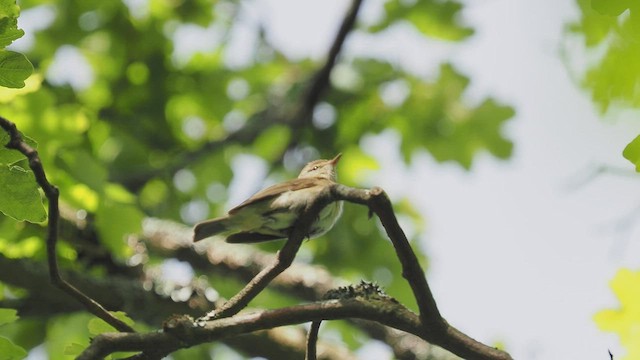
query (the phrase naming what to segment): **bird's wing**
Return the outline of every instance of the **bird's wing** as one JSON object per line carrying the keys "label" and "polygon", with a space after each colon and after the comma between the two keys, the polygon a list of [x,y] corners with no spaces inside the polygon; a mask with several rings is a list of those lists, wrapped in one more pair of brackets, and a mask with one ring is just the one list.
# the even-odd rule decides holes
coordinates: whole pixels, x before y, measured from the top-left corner
{"label": "bird's wing", "polygon": [[226,243],[252,243],[263,242],[282,239],[286,238],[286,237],[275,235],[262,234],[253,232],[242,232],[236,233],[231,235],[226,238]]}
{"label": "bird's wing", "polygon": [[262,190],[252,196],[239,205],[229,210],[228,214],[233,214],[245,207],[256,203],[271,199],[287,191],[295,191],[320,185],[327,185],[332,182],[326,179],[314,178],[302,178],[300,179],[294,179],[273,185]]}

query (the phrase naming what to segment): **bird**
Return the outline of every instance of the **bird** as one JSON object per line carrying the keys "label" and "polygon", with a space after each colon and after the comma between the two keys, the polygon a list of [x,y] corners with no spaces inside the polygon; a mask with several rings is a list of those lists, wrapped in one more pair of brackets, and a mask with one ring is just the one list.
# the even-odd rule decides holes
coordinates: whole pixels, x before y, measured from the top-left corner
{"label": "bird", "polygon": [[[195,225],[193,241],[196,242],[215,235],[227,235],[226,239],[227,243],[255,243],[288,238],[296,221],[305,207],[313,201],[326,187],[336,183],[337,179],[336,166],[342,154],[338,155],[328,161],[323,159],[311,161],[303,167],[297,178],[273,185],[258,192],[237,206],[233,208],[224,216],[201,222]],[[315,238],[325,234],[333,227],[341,215],[343,206],[341,200],[329,204],[321,210],[317,218],[310,227],[308,238]]]}

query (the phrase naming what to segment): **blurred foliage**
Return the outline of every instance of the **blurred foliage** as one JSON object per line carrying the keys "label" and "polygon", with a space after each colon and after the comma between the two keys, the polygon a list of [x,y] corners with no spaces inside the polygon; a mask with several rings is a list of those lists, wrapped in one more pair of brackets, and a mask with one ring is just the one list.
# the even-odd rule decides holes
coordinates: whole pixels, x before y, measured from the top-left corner
{"label": "blurred foliage", "polygon": [[[631,0],[577,0],[581,16],[578,21],[569,26],[570,33],[580,36],[584,39],[584,45],[590,60],[582,76],[582,86],[590,92],[593,101],[602,113],[606,113],[611,107],[636,109],[640,108],[640,43],[638,35],[640,31],[640,2]],[[640,317],[640,308],[634,305],[640,302],[640,275],[622,268],[612,281],[611,285],[621,304],[621,308],[617,310],[605,310],[598,313],[595,318],[596,323],[603,330],[617,333],[628,352],[624,359],[635,359],[640,357],[639,337]],[[634,165],[636,171],[640,173],[640,136],[636,136],[622,151],[622,155]]]}
{"label": "blurred foliage", "polygon": [[[0,359],[21,359],[25,357],[27,353],[23,347],[17,345],[12,341],[8,338],[1,335],[0,336]],[[3,325],[13,323],[18,320],[17,311],[13,309],[6,309],[0,308],[0,334],[2,334],[2,329]]]}
{"label": "blurred foliage", "polygon": [[[255,43],[244,60],[232,57],[232,48],[242,41],[235,35],[248,2],[203,0],[195,1],[121,1],[22,0],[22,13],[39,20],[35,32],[27,35],[34,41],[23,50],[37,69],[22,89],[0,89],[1,116],[15,122],[33,146],[37,145],[49,181],[60,188],[61,203],[95,228],[94,245],[107,250],[114,262],[124,267],[134,254],[128,235],[139,233],[143,218],[152,216],[190,224],[226,211],[229,188],[238,181],[231,165],[248,155],[267,168],[268,182],[292,178],[307,160],[344,153],[338,169],[342,183],[363,187],[380,165],[360,144],[361,138],[391,129],[403,136],[400,150],[405,162],[410,163],[417,152],[427,151],[438,161],[453,161],[467,170],[481,151],[502,159],[510,157],[513,143],[502,134],[503,124],[514,115],[513,109],[490,97],[472,105],[463,95],[471,80],[450,64],[442,64],[436,80],[426,80],[378,58],[343,58],[331,76],[331,87],[313,111],[313,118],[299,118],[294,115],[319,64],[307,59],[291,60],[267,41],[260,26],[255,26]],[[335,275],[356,282],[363,278],[381,283],[388,293],[411,307],[416,306],[388,240],[362,207],[348,205],[338,225],[323,238],[305,243],[301,260],[325,266]],[[423,35],[451,41],[462,41],[474,32],[458,18],[463,5],[455,1],[420,0],[413,2],[393,0],[386,2],[380,22],[362,30],[374,34],[407,21]],[[0,149],[1,171],[0,211],[17,219],[41,222],[45,217],[42,200],[22,155]],[[51,359],[66,358],[79,349],[69,344],[85,344],[98,327],[85,315],[71,314],[45,318],[47,332],[40,335]],[[45,228],[40,224],[26,224],[4,216],[0,220],[0,254],[43,262]],[[61,243],[62,264],[100,276],[112,276],[101,258]],[[395,199],[398,214],[420,230],[424,224],[410,199]],[[296,303],[300,300],[270,290],[252,302],[252,306],[277,306]],[[13,322],[12,340],[29,350],[40,343],[21,340],[20,335],[33,329],[34,320]],[[217,291],[228,297],[242,286],[237,280],[209,274]],[[153,254],[144,265],[149,274],[166,259]],[[18,300],[29,295],[26,290],[5,288],[4,292]],[[260,246],[275,251],[282,245],[281,241]],[[350,345],[357,346],[350,335],[343,335]],[[348,326],[339,326],[340,332],[349,334]],[[205,357],[207,352],[194,349],[193,353]],[[0,138],[5,144],[8,136],[0,131]]]}
{"label": "blurred foliage", "polygon": [[640,172],[640,134],[626,146],[623,152],[623,156],[634,164],[637,172]]}
{"label": "blurred foliage", "polygon": [[[581,18],[576,22],[569,25],[569,32],[581,36],[590,59],[582,77],[582,86],[591,93],[592,100],[603,114],[612,107],[640,108],[640,42],[637,37],[640,32],[640,2],[629,0],[577,0],[578,5],[581,12]],[[638,147],[636,138],[624,151],[624,157],[636,165],[636,171],[640,171],[637,154],[633,149]]]}
{"label": "blurred foliage", "polygon": [[616,309],[609,309],[598,312],[594,318],[598,327],[604,331],[616,333],[620,338],[621,344],[626,348],[627,352],[625,356],[619,358],[622,360],[640,359],[640,327],[640,271],[634,271],[627,269],[620,269],[611,282],[611,287],[620,302],[620,306]]}
{"label": "blurred foliage", "polygon": [[569,30],[574,33],[583,36],[586,48],[600,55],[588,67],[584,75],[583,84],[591,93],[593,100],[604,113],[612,105],[636,107],[640,107],[640,44],[637,39],[637,35],[640,31],[640,3],[635,1],[619,0],[578,0],[578,4],[581,11],[581,17],[578,22],[571,24]]}

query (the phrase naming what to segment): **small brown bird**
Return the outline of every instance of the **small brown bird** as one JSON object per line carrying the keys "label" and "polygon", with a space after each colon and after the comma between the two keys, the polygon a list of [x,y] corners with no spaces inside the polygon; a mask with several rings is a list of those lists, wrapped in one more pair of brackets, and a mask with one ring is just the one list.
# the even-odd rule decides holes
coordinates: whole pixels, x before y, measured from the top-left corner
{"label": "small brown bird", "polygon": [[[194,241],[198,241],[217,234],[230,234],[225,241],[232,243],[253,243],[287,238],[300,213],[325,187],[335,183],[337,177],[335,168],[341,156],[340,154],[330,160],[316,160],[308,163],[301,171],[298,178],[274,185],[260,191],[239,205],[229,211],[225,216],[199,223],[194,227]],[[334,225],[342,213],[342,202],[333,202],[322,209],[317,219],[310,228],[309,238],[319,237],[329,231]]]}

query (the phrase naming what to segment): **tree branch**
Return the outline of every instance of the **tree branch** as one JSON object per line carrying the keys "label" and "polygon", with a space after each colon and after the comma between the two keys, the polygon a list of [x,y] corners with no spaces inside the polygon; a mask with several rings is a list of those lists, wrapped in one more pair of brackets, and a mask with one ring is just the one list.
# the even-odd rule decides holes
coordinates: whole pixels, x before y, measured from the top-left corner
{"label": "tree branch", "polygon": [[[255,247],[227,243],[223,240],[215,239],[193,245],[192,239],[192,229],[181,224],[177,224],[170,221],[152,218],[148,218],[144,221],[142,239],[148,251],[162,257],[170,257],[187,262],[195,269],[203,273],[215,273],[226,278],[236,278],[246,283],[250,281],[263,269],[271,265],[275,260],[275,255],[259,250]],[[286,271],[276,277],[269,285],[276,290],[294,297],[308,301],[316,301],[323,298],[329,290],[348,284],[346,280],[336,279],[322,266],[294,262]],[[352,319],[352,323],[373,338],[387,343],[392,349],[397,359],[404,360],[431,358],[442,358],[446,356],[444,351],[410,334],[392,329],[376,322]]]}
{"label": "tree branch", "polygon": [[459,356],[470,359],[511,359],[510,355],[505,352],[487,346],[475,340],[449,325],[441,316],[423,271],[403,231],[398,223],[389,198],[381,188],[375,187],[370,190],[355,189],[340,184],[336,184],[330,188],[332,201],[343,200],[368,206],[370,210],[378,216],[392,243],[403,269],[402,275],[409,283],[414,294],[420,313],[420,322],[425,335],[424,339],[434,344],[441,346]]}
{"label": "tree branch", "polygon": [[337,58],[342,49],[347,36],[354,28],[358,13],[363,0],[353,0],[351,5],[344,18],[329,51],[324,64],[315,74],[312,81],[306,91],[302,100],[303,108],[302,113],[308,117],[312,114],[315,107],[323,93],[329,86],[330,75],[337,61]]}
{"label": "tree branch", "polygon": [[[68,272],[62,275],[104,306],[121,309],[131,316],[137,322],[143,322],[152,327],[161,327],[162,322],[173,314],[185,314],[196,316],[206,310],[206,299],[191,299],[185,302],[175,302],[171,298],[158,295],[154,289],[145,290],[138,279],[124,279],[120,277],[96,278],[84,273]],[[33,318],[48,319],[58,314],[76,312],[84,309],[80,303],[67,301],[63,292],[48,281],[48,270],[43,264],[25,259],[10,259],[0,255],[0,282],[24,289],[29,293],[28,297],[11,301],[7,300],[0,302],[0,307],[16,308],[22,318]],[[300,358],[304,356],[305,341],[302,329],[285,329],[273,329],[268,331],[249,334],[236,338],[229,338],[222,340],[225,344],[248,356],[278,359]],[[319,345],[325,359],[342,360],[355,358],[347,349],[322,341]]]}
{"label": "tree branch", "polygon": [[357,297],[352,299],[332,300],[295,306],[274,310],[260,311],[207,321],[201,326],[195,325],[192,320],[186,317],[174,318],[167,323],[163,333],[132,334],[108,333],[98,335],[77,359],[81,360],[98,359],[114,352],[127,351],[160,351],[167,353],[183,348],[267,329],[313,321],[343,319],[353,317],[377,321],[401,330],[418,334],[422,332],[419,318],[399,303],[384,299],[368,299]]}
{"label": "tree branch", "polygon": [[375,187],[370,190],[363,190],[351,188],[338,184],[331,189],[337,200],[343,200],[368,206],[370,210],[376,214],[381,221],[395,249],[403,270],[402,275],[410,284],[420,312],[420,316],[424,324],[433,330],[440,331],[444,328],[446,324],[439,311],[436,303],[418,260],[397,220],[390,201],[387,195],[381,188]]}
{"label": "tree branch", "polygon": [[313,321],[311,325],[307,338],[307,348],[306,353],[305,360],[317,360],[317,345],[319,330],[321,325],[321,321]]}
{"label": "tree branch", "polygon": [[0,126],[9,134],[10,138],[9,142],[5,146],[7,149],[13,149],[18,151],[27,157],[30,167],[33,172],[37,182],[44,192],[48,200],[48,229],[46,242],[47,246],[47,256],[49,268],[50,279],[53,284],[80,302],[90,312],[105,321],[119,331],[128,332],[134,332],[133,328],[115,317],[96,301],[89,297],[62,278],[58,268],[56,247],[58,236],[58,225],[60,214],[58,206],[59,192],[57,188],[49,183],[37,151],[31,147],[24,141],[15,124],[8,120],[0,116]]}

